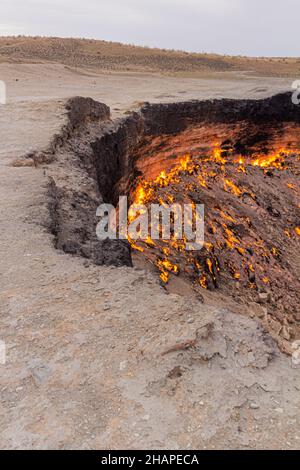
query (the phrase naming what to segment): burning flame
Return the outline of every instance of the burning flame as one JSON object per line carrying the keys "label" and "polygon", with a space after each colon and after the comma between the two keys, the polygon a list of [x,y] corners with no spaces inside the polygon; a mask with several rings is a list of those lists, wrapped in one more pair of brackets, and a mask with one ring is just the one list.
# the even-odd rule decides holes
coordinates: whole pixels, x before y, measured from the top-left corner
{"label": "burning flame", "polygon": [[224,180],[225,186],[225,190],[227,190],[227,188],[231,188],[230,189],[235,195],[240,196],[242,194],[242,190],[231,181],[227,179]]}

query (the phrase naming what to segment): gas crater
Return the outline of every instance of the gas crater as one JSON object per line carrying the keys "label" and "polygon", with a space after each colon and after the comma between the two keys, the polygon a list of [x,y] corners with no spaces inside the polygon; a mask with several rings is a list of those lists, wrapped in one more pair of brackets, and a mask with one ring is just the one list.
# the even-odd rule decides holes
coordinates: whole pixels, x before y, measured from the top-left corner
{"label": "gas crater", "polygon": [[[55,246],[69,254],[79,255],[99,265],[131,266],[135,264],[154,270],[164,289],[175,288],[178,282],[184,283],[197,294],[207,291],[218,291],[240,303],[256,302],[262,305],[260,317],[264,315],[269,329],[284,341],[289,342],[300,337],[299,286],[300,203],[299,186],[300,148],[300,108],[292,103],[291,94],[286,93],[263,100],[223,100],[195,101],[170,104],[145,104],[139,111],[117,120],[111,120],[108,107],[90,99],[74,98],[68,102],[68,125],[62,130],[62,134],[46,152],[35,156],[37,163],[52,162],[47,167],[49,178],[49,203]],[[205,245],[200,251],[186,251],[186,239],[152,240],[100,240],[96,237],[96,208],[103,202],[116,206],[121,195],[127,195],[131,203],[147,205],[154,203],[162,205],[179,204],[205,204]]]}

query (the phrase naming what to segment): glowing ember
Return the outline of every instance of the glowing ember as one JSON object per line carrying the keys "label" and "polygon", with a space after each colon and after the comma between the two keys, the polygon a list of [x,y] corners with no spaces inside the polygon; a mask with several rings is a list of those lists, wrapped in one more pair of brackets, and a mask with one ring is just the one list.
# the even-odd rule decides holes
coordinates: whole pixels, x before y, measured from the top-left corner
{"label": "glowing ember", "polygon": [[242,194],[242,190],[237,187],[233,182],[227,179],[224,180],[225,186],[225,190],[227,190],[229,188],[235,195],[240,196]]}
{"label": "glowing ember", "polygon": [[[272,285],[272,273],[280,273],[277,263],[281,260],[281,253],[278,247],[273,246],[256,232],[250,214],[253,206],[259,214],[260,208],[254,189],[249,186],[248,175],[253,179],[265,178],[265,171],[288,171],[293,174],[292,164],[296,156],[290,151],[282,149],[269,155],[234,156],[232,149],[227,148],[225,152],[215,144],[210,154],[186,155],[177,159],[177,163],[167,170],[163,170],[151,180],[141,180],[132,195],[133,203],[146,206],[151,203],[165,205],[191,203],[206,203],[215,192],[220,195],[205,216],[205,243],[202,250],[195,252],[186,251],[186,238],[178,240],[173,227],[170,240],[153,240],[149,237],[145,240],[133,241],[129,239],[133,249],[141,252],[158,269],[161,281],[165,286],[170,280],[171,276],[188,275],[195,284],[205,289],[211,289],[222,285],[222,279],[226,272],[230,274],[233,282],[243,286],[250,292]],[[293,232],[300,237],[300,226],[283,228],[285,235],[291,239]],[[298,191],[295,182],[289,181],[285,186],[294,191]],[[246,208],[239,213],[237,203]]]}

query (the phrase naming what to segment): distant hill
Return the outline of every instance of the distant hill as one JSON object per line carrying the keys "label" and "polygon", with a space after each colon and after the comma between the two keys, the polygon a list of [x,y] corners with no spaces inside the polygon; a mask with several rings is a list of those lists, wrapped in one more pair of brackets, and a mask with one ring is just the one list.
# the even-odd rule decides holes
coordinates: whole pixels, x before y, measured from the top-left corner
{"label": "distant hill", "polygon": [[196,53],[141,47],[97,40],[83,39],[72,39],[17,36],[19,37],[0,37],[0,62],[6,61],[17,62],[34,62],[49,61],[62,63],[70,66],[83,67],[93,67],[103,70],[118,71],[155,72],[180,75],[199,75],[214,72],[232,72],[243,71],[257,75],[300,78],[300,58],[255,58],[224,56],[214,54]]}

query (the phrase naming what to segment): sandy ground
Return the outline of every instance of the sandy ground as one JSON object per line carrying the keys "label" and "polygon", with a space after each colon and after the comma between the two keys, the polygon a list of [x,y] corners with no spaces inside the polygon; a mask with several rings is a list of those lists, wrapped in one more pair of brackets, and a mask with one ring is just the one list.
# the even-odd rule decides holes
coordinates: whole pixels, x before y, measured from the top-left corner
{"label": "sandy ground", "polygon": [[0,444],[2,448],[84,449],[103,448],[300,448],[300,370],[292,366],[291,358],[283,355],[254,320],[230,312],[220,306],[210,306],[173,294],[165,295],[152,274],[137,269],[88,266],[82,259],[66,255],[54,249],[51,236],[45,227],[49,217],[47,206],[47,169],[11,166],[13,160],[31,150],[46,147],[52,135],[58,131],[65,119],[64,100],[73,95],[90,96],[111,106],[115,117],[145,101],[156,102],[215,97],[264,97],[291,88],[291,79],[249,77],[245,74],[183,79],[146,74],[106,74],[76,70],[57,64],[4,64],[0,65],[0,79],[7,83],[8,103],[0,108],[1,147],[0,152],[1,207],[0,226],[0,339],[6,343],[6,364],[0,364]]}

